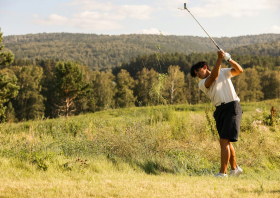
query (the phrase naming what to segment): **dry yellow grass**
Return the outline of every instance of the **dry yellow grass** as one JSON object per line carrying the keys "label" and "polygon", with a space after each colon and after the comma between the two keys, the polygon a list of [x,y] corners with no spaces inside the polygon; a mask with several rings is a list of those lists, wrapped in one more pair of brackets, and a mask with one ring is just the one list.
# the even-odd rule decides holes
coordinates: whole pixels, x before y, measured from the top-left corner
{"label": "dry yellow grass", "polygon": [[280,197],[280,175],[278,170],[264,174],[251,173],[245,170],[243,174],[238,178],[216,178],[212,176],[194,176],[167,174],[163,173],[159,175],[149,175],[140,170],[135,170],[126,163],[120,163],[117,167],[105,158],[90,162],[90,168],[80,171],[62,171],[52,168],[47,171],[39,171],[36,167],[31,164],[26,164],[27,169],[17,168],[8,164],[14,163],[8,159],[2,158],[0,160],[2,164],[0,170],[0,197],[68,197],[146,197],[191,197],[232,197],[236,198],[241,197]]}
{"label": "dry yellow grass", "polygon": [[221,197],[280,197],[280,182],[276,180],[261,179],[258,181],[254,179],[236,178],[219,179],[208,176],[180,176],[168,174],[164,174],[159,176],[149,175],[142,173],[137,173],[109,172],[107,173],[87,173],[87,175],[75,174],[61,174],[50,176],[44,173],[40,173],[35,177],[21,177],[11,178],[1,177],[0,186],[0,193],[1,197],[146,197]]}

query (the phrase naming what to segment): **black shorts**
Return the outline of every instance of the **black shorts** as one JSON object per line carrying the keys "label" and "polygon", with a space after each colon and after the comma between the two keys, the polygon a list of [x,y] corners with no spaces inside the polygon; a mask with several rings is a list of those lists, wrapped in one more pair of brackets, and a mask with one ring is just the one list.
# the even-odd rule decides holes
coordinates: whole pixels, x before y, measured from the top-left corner
{"label": "black shorts", "polygon": [[220,139],[228,139],[231,141],[229,142],[234,142],[238,141],[239,132],[240,130],[240,126],[242,115],[242,111],[241,106],[238,101],[234,101],[227,103],[216,107],[216,109],[214,113],[214,117],[216,122],[216,126],[219,134]]}

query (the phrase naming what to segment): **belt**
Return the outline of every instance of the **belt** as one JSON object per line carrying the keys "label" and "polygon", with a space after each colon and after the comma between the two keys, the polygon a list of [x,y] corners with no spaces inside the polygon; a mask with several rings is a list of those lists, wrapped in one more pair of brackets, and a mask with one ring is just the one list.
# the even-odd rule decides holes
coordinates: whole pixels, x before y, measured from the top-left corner
{"label": "belt", "polygon": [[226,102],[219,103],[214,107],[216,107],[220,106],[234,102],[237,102],[235,101],[240,102],[237,100],[235,100],[230,102],[224,103]]}
{"label": "belt", "polygon": [[216,107],[226,104],[225,102],[221,102],[223,103],[218,103],[216,106]]}

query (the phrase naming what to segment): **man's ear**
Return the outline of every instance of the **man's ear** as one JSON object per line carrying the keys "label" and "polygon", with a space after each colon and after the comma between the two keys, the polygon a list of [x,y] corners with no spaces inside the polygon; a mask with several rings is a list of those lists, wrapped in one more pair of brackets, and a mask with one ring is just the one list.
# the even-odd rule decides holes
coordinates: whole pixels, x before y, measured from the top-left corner
{"label": "man's ear", "polygon": [[203,67],[206,71],[207,69],[207,65],[204,65]]}

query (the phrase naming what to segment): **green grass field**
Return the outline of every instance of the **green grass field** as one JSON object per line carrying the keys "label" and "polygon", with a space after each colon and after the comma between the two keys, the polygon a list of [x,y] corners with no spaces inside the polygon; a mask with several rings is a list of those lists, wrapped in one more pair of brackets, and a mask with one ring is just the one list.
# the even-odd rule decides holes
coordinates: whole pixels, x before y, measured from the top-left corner
{"label": "green grass field", "polygon": [[[217,179],[212,176],[219,171],[220,151],[217,133],[212,115],[214,108],[209,104],[161,106],[110,110],[68,118],[46,119],[21,123],[9,123],[1,124],[0,165],[0,197],[280,197],[280,125],[278,114],[272,125],[269,115],[271,106],[280,111],[280,101],[264,101],[253,103],[241,103],[244,112],[242,120],[240,137],[239,141],[233,144],[236,150],[237,162],[244,170],[243,174],[238,178]],[[262,113],[257,113],[256,108],[262,109]],[[261,121],[258,125],[256,121]]]}

